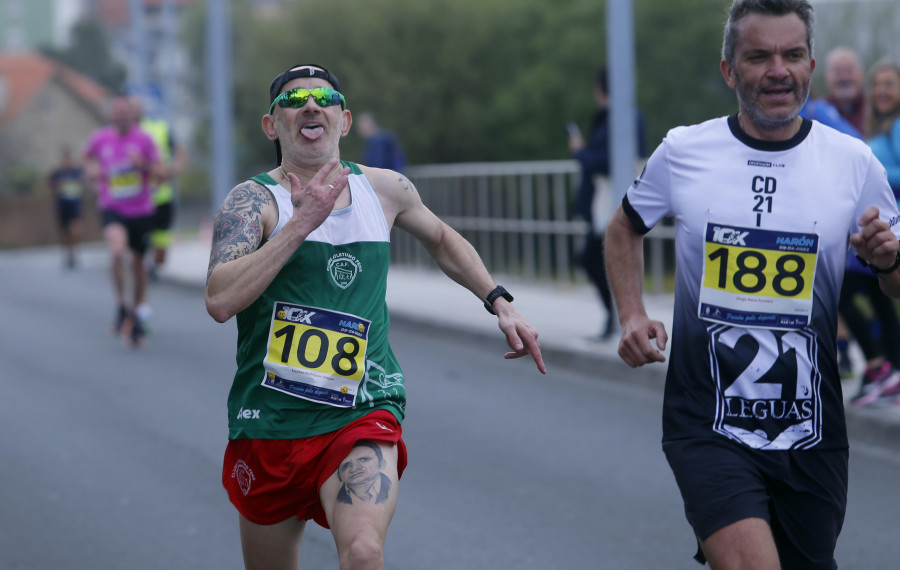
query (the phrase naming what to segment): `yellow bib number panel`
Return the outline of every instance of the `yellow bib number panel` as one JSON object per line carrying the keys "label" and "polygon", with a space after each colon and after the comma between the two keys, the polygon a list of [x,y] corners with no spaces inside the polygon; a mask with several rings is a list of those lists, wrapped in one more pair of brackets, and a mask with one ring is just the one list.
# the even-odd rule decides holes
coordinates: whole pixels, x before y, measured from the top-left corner
{"label": "yellow bib number panel", "polygon": [[351,407],[354,403],[358,387],[365,371],[365,360],[370,322],[357,316],[319,308],[275,302],[264,367],[266,372],[262,384],[292,396],[338,407]]}
{"label": "yellow bib number panel", "polygon": [[64,180],[60,187],[60,197],[68,199],[77,199],[81,197],[83,189],[80,181],[76,180]]}
{"label": "yellow bib number panel", "polygon": [[126,169],[111,173],[109,180],[109,186],[111,195],[117,199],[129,198],[138,195],[141,190],[141,183],[139,170],[133,169]]}
{"label": "yellow bib number panel", "polygon": [[759,327],[790,330],[804,328],[809,324],[813,303],[813,288],[820,237],[814,233],[802,233],[750,227],[733,226],[708,222],[705,231],[703,273],[700,291],[698,312],[701,319],[743,327]]}

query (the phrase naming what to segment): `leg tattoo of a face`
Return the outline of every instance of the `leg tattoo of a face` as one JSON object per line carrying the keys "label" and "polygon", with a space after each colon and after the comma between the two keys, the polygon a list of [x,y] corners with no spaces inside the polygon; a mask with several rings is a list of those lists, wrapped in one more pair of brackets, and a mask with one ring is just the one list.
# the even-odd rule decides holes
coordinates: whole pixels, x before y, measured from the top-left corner
{"label": "leg tattoo of a face", "polygon": [[381,449],[376,443],[366,440],[358,441],[348,456],[343,460],[338,469],[338,475],[341,485],[337,497],[338,502],[349,504],[356,502],[375,503],[381,503],[387,500],[392,483],[389,477],[383,473],[385,463]]}

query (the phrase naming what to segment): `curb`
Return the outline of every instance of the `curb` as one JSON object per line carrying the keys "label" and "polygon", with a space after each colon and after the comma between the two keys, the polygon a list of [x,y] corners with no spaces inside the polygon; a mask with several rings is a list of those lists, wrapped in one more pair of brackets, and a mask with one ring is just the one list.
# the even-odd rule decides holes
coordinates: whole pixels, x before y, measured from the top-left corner
{"label": "curb", "polygon": [[[607,379],[641,386],[661,393],[664,389],[667,364],[630,368],[614,352],[604,351],[591,352],[543,343],[542,350],[546,362],[552,362],[551,370],[557,366],[587,375],[601,374]],[[845,401],[845,414],[849,439],[853,445],[854,440],[900,450],[900,414],[890,409],[853,408]],[[505,347],[501,332],[493,327],[473,327],[445,320],[423,317],[421,313],[409,312],[394,308],[390,313],[391,321],[426,328],[432,331],[461,334]],[[205,275],[201,274],[196,275],[164,269],[160,276],[160,281],[182,288],[203,291]]]}
{"label": "curb", "polygon": [[[602,370],[605,379],[637,385],[662,393],[664,389],[667,365],[649,366],[631,368],[616,356],[589,353],[551,346],[541,346],[545,362],[549,361],[567,370],[587,374],[595,374]],[[900,450],[900,422],[885,418],[885,410],[860,408],[854,408],[845,403],[845,415],[850,446],[856,441]],[[497,342],[499,347],[503,342],[499,330],[475,329],[457,324],[418,317],[402,311],[392,311],[391,321],[424,328],[444,334],[462,334],[489,342]]]}

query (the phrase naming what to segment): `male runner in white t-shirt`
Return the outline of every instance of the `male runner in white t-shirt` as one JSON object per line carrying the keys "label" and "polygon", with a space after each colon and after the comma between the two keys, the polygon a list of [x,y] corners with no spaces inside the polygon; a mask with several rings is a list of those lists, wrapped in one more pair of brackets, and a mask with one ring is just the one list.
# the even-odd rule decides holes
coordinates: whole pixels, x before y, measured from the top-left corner
{"label": "male runner in white t-shirt", "polygon": [[609,225],[606,251],[611,283],[623,328],[618,354],[632,367],[665,360],[660,351],[668,340],[663,324],[648,317],[640,299],[643,276],[642,236],[666,215],[676,218],[676,285],[672,347],[663,407],[663,447],[684,499],[686,514],[701,547],[696,558],[716,569],[836,569],[833,552],[843,522],[847,493],[847,438],[836,353],[837,303],[849,244],[878,276],[886,293],[900,296],[898,211],[883,168],[864,143],[797,115],[807,97],[815,61],[812,54],[812,8],[807,0],[734,0],[724,34],[721,69],[727,84],[737,92],[739,114],[671,130],[631,187]]}

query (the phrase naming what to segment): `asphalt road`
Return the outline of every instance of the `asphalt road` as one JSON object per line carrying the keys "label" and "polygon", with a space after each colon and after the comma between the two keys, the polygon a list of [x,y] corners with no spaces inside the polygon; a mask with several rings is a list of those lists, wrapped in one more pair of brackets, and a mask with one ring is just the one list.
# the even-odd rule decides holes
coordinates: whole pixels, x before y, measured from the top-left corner
{"label": "asphalt road", "polygon": [[[136,353],[106,334],[115,309],[102,257],[88,257],[79,271],[64,273],[54,250],[0,253],[0,569],[241,569],[236,516],[219,483],[226,432],[225,399],[233,371],[234,323],[216,324],[205,314],[200,290],[157,283],[152,290],[154,332],[146,349]],[[552,366],[552,375],[540,376],[529,361],[504,361],[502,343],[395,321],[391,339],[406,374],[410,401],[403,434],[410,451],[410,466],[400,484],[400,503],[387,540],[386,566],[393,569],[694,569],[693,544],[675,485],[659,446],[661,393],[648,387]],[[897,524],[900,454],[896,448],[853,442],[850,505],[837,556],[842,569],[893,569],[900,558]],[[302,568],[338,568],[330,534],[310,522],[301,555]]]}

